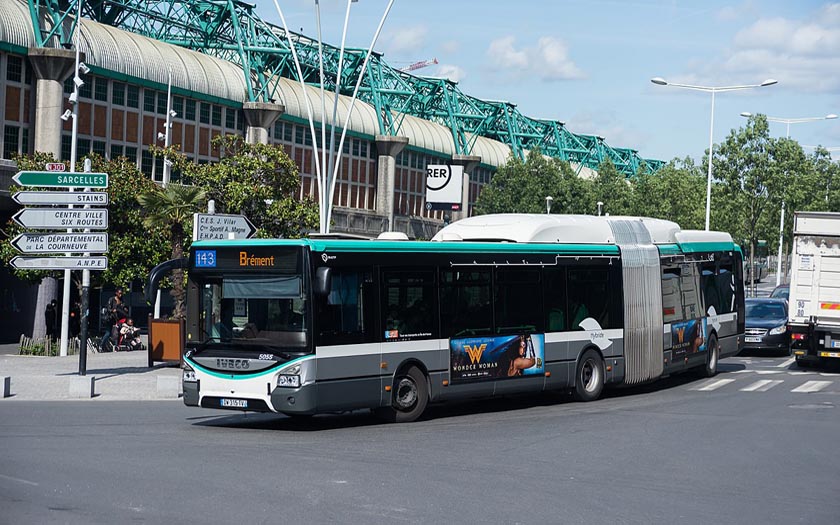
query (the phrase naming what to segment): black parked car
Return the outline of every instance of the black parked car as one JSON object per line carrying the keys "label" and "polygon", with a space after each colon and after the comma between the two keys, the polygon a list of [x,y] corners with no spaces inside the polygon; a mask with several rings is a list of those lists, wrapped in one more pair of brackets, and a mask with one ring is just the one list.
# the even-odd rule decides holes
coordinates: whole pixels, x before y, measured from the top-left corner
{"label": "black parked car", "polygon": [[790,289],[788,284],[783,284],[778,286],[771,292],[770,297],[773,298],[778,298],[788,300],[789,298],[789,293]]}
{"label": "black parked car", "polygon": [[768,351],[782,355],[790,355],[790,334],[787,326],[788,314],[788,304],[785,299],[775,298],[752,298],[746,300],[745,342],[744,349]]}

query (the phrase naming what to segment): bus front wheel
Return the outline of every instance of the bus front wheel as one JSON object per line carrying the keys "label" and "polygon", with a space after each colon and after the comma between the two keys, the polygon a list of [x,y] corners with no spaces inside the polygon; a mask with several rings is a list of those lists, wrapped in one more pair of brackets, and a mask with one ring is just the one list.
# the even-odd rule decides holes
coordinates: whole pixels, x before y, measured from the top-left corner
{"label": "bus front wheel", "polygon": [[575,380],[575,399],[586,402],[598,399],[603,391],[605,379],[604,364],[599,354],[594,349],[588,349],[581,357],[577,365]]}
{"label": "bus front wheel", "polygon": [[403,423],[414,421],[420,417],[425,410],[429,398],[428,385],[425,376],[417,367],[413,366],[396,376],[392,388],[390,406],[378,409],[376,414],[390,422]]}

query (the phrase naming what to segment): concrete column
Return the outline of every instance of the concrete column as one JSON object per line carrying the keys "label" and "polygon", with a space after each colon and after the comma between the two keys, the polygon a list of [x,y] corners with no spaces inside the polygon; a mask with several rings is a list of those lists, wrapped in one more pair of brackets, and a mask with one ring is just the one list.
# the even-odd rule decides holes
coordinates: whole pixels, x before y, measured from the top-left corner
{"label": "concrete column", "polygon": [[269,129],[275,122],[285,111],[285,107],[279,104],[260,102],[247,102],[243,104],[243,110],[247,125],[246,132],[246,142],[250,144],[268,144],[269,140]]}
{"label": "concrete column", "polygon": [[376,135],[375,138],[378,155],[377,166],[377,178],[376,211],[378,215],[388,217],[388,231],[394,231],[395,222],[394,218],[395,188],[395,176],[396,158],[408,143],[408,137],[396,136]]}
{"label": "concrete column", "polygon": [[75,52],[70,50],[50,48],[29,48],[28,57],[37,78],[36,86],[34,148],[36,152],[52,153],[56,159],[60,159],[61,149],[61,134],[63,122],[60,118],[66,108],[64,106],[63,83],[73,72],[75,65]]}
{"label": "concrete column", "polygon": [[464,168],[463,186],[461,204],[461,211],[452,212],[452,222],[468,217],[469,212],[470,182],[470,173],[481,163],[481,156],[461,155],[456,154],[452,156],[451,164],[465,167]]}

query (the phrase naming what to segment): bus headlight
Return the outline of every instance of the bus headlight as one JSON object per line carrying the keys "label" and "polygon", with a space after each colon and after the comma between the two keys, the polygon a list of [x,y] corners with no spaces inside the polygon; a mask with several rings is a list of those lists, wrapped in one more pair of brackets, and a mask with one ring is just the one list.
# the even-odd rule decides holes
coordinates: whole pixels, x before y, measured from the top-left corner
{"label": "bus headlight", "polygon": [[299,363],[281,370],[277,378],[277,387],[295,388],[299,388],[301,383],[300,378],[301,367]]}
{"label": "bus headlight", "polygon": [[198,382],[194,371],[188,364],[184,364],[183,374],[182,376],[183,382]]}
{"label": "bus headlight", "polygon": [[768,334],[769,335],[779,335],[785,333],[787,329],[787,325],[783,324],[770,330]]}

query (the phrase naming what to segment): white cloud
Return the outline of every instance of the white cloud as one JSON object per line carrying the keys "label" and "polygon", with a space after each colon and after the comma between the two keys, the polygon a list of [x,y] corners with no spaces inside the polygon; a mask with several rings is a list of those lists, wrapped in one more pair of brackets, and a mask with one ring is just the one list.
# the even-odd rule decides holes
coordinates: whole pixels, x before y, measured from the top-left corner
{"label": "white cloud", "polygon": [[761,82],[764,78],[776,78],[782,87],[814,92],[840,92],[840,4],[832,4],[821,8],[800,19],[777,17],[759,19],[737,32],[724,56],[716,63],[702,65],[690,75],[721,83]]}
{"label": "white cloud", "polygon": [[424,47],[428,29],[425,25],[415,25],[417,26],[406,27],[395,29],[388,33],[384,40],[384,47],[388,52],[397,54],[405,52],[416,52]]}
{"label": "white cloud", "polygon": [[446,64],[440,64],[436,72],[433,76],[444,78],[446,78],[455,82],[459,82],[466,77],[466,73],[464,69],[456,65]]}
{"label": "white cloud", "polygon": [[554,37],[546,36],[539,38],[536,46],[532,47],[517,48],[514,36],[505,36],[491,42],[486,53],[491,70],[506,71],[513,75],[530,74],[535,75],[546,81],[568,80],[584,78],[586,76],[570,58],[566,44],[560,39]]}
{"label": "white cloud", "polygon": [[604,137],[607,144],[613,147],[626,147],[640,150],[648,143],[650,136],[640,130],[628,127],[623,123],[627,120],[618,116],[614,111],[598,111],[596,112],[583,112],[575,114],[566,123],[567,129],[574,133],[592,135]]}
{"label": "white cloud", "polygon": [[460,49],[460,42],[456,40],[450,40],[442,43],[440,46],[441,51],[448,54],[452,54],[457,53]]}

